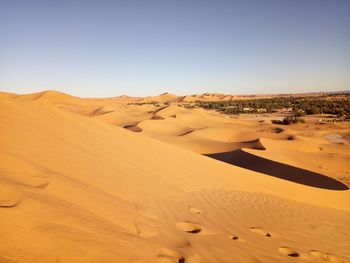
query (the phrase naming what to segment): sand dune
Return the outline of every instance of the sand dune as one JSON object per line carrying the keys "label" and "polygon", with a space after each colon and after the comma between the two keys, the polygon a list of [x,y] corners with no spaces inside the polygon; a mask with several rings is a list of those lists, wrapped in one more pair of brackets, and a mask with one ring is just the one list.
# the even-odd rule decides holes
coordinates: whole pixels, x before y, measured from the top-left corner
{"label": "sand dune", "polygon": [[[322,137],[329,130],[319,130],[310,136],[311,130],[300,127],[276,132],[274,125],[250,120],[227,118],[217,113],[196,109],[190,110],[172,105],[163,108],[152,105],[131,105],[112,99],[83,99],[50,92],[49,93],[19,96],[4,94],[0,95],[0,219],[0,262],[218,262],[289,262],[300,261],[325,262],[350,262],[350,191],[346,190],[344,180],[337,177],[346,174],[344,170],[349,144],[333,144]],[[234,151],[251,159],[241,161],[256,164],[247,169],[201,155]],[[304,183],[283,178],[300,175],[307,176]],[[143,130],[137,133],[123,128],[128,124]],[[332,160],[322,164],[324,173],[315,171],[317,163]],[[346,130],[343,126],[331,131],[337,133]],[[328,154],[341,153],[335,158]],[[271,176],[271,170],[275,169],[275,175]],[[269,171],[258,169],[269,167]]]}
{"label": "sand dune", "polygon": [[182,97],[180,97],[176,95],[168,93],[163,93],[162,95],[156,96],[146,97],[138,101],[141,102],[145,102],[143,103],[152,102],[166,103],[169,102],[177,102],[182,100]]}
{"label": "sand dune", "polygon": [[[349,127],[339,124],[316,126],[310,129],[309,125],[303,126],[297,125],[291,129],[270,124],[266,122],[261,122],[257,119],[244,119],[226,118],[221,115],[214,112],[206,111],[199,109],[189,110],[171,105],[171,116],[164,115],[165,119],[157,121],[151,121],[147,120],[139,122],[142,127],[143,134],[174,145],[183,148],[202,154],[214,154],[233,151],[244,148],[249,149],[261,149],[266,147],[266,151],[260,151],[252,153],[262,157],[274,161],[297,167],[334,178],[350,186],[350,175],[347,168],[350,155],[350,148],[347,140],[341,144],[330,142],[326,134],[338,134],[344,138],[349,138],[348,133]],[[254,142],[264,140],[263,146],[254,144]],[[167,108],[159,112],[160,113],[167,110]],[[170,117],[176,115],[176,118]]]}

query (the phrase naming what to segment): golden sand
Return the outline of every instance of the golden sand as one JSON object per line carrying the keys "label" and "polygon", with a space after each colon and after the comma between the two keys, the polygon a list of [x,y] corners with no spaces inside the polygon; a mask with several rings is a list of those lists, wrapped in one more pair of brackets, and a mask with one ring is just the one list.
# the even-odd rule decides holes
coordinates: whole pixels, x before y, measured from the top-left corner
{"label": "golden sand", "polygon": [[[53,91],[24,95],[0,93],[0,262],[66,263],[85,262],[303,262],[350,262],[350,176],[349,172],[350,146],[348,139],[340,145],[324,138],[325,134],[342,134],[346,139],[350,132],[349,122],[322,125],[312,122],[284,127],[277,126],[253,116],[230,118],[216,112],[179,107],[175,103],[184,99],[171,94],[148,98],[130,98],[84,99]],[[160,106],[150,104],[138,105],[127,103],[141,101],[175,102]]]}

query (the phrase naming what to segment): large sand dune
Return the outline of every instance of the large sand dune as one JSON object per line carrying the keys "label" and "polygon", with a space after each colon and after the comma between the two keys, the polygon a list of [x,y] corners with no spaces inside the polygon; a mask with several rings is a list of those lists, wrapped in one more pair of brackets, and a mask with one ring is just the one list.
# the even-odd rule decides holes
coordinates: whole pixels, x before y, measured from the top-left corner
{"label": "large sand dune", "polygon": [[[278,130],[276,126],[267,123],[243,119],[226,118],[220,114],[199,109],[186,109],[173,105],[161,107],[154,105],[129,105],[121,99],[83,99],[52,91],[38,94],[22,95],[3,93],[0,98],[0,262],[177,262],[350,262],[350,194],[347,183],[349,152],[349,143],[335,144],[323,138],[324,134],[348,132],[349,127],[339,125],[315,130],[300,126],[287,130]],[[161,99],[177,101],[177,97],[165,93]],[[139,128],[138,132],[129,131],[125,126]]]}

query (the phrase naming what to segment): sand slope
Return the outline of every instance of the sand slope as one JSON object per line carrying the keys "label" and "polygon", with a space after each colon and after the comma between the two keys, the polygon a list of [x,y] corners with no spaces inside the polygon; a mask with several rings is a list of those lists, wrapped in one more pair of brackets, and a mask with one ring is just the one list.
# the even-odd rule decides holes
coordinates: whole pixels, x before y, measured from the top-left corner
{"label": "sand slope", "polygon": [[[52,98],[43,100],[33,97],[1,96],[0,103],[0,219],[0,262],[234,262],[294,262],[296,258],[300,261],[330,262],[343,262],[350,259],[349,247],[350,243],[350,196],[348,190],[329,190],[284,180],[215,160],[159,140],[163,138],[179,138],[177,131],[187,128],[199,129],[203,118],[206,125],[216,125],[225,127],[227,120],[202,111],[178,112],[175,119],[151,107],[134,115],[146,117],[137,120],[144,131],[136,133],[119,127],[129,121],[127,111],[138,111],[133,104],[129,107],[107,100],[66,100],[51,94]],[[238,142],[228,140],[232,138],[214,129],[200,132],[193,138],[226,144]],[[110,112],[88,115],[78,109],[109,107]],[[269,147],[264,140],[249,142],[257,147]],[[155,115],[161,115],[164,119],[151,119]],[[195,131],[179,137],[194,136]],[[163,122],[167,125],[163,128],[155,126]],[[245,134],[247,141],[254,139]],[[150,138],[152,134],[159,139]],[[120,118],[125,120],[112,122]]]}

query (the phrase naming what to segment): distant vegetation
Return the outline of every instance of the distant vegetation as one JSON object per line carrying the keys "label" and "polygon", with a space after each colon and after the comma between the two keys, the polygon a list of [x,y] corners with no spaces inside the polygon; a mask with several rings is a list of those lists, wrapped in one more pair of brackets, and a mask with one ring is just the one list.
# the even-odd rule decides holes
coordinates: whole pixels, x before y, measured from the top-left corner
{"label": "distant vegetation", "polygon": [[[184,104],[183,107],[200,107],[206,109],[213,109],[226,114],[255,113],[268,113],[277,112],[283,110],[291,111],[295,117],[299,117],[312,114],[331,114],[335,115],[339,118],[350,120],[350,94],[338,96],[299,97],[277,97],[257,99],[238,100],[220,101],[197,101],[193,104]],[[288,123],[290,120],[286,120]]]}
{"label": "distant vegetation", "polygon": [[160,107],[160,104],[156,101],[152,101],[148,102],[131,102],[126,104],[129,105],[136,105],[140,106],[145,105],[153,105],[157,107]]}
{"label": "distant vegetation", "polygon": [[271,122],[274,124],[288,125],[298,123],[305,123],[305,120],[299,117],[295,117],[289,116],[287,117],[285,117],[282,121],[280,120],[272,120]]}

